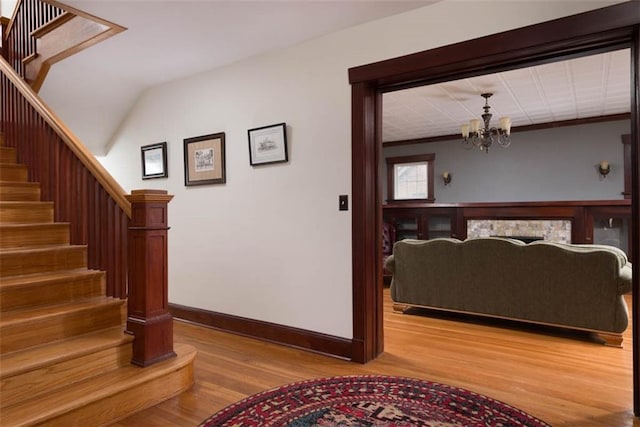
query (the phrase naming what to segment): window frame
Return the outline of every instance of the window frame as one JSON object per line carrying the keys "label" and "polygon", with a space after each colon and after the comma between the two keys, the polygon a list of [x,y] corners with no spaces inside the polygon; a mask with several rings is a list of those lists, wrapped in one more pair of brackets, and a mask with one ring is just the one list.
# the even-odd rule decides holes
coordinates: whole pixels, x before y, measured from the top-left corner
{"label": "window frame", "polygon": [[[417,201],[433,203],[435,201],[434,192],[434,181],[435,175],[434,171],[435,153],[429,153],[427,154],[413,155],[409,156],[389,157],[386,158],[387,170],[387,202],[393,202],[398,201],[404,202]],[[404,164],[407,163],[427,163],[427,198],[407,199],[395,199],[395,166],[399,164]]]}

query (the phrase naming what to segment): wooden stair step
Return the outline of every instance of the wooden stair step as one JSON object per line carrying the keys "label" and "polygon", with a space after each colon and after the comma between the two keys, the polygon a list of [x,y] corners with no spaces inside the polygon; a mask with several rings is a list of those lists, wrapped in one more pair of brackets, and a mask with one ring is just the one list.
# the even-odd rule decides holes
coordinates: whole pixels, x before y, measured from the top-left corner
{"label": "wooden stair step", "polygon": [[65,245],[69,244],[69,223],[42,223],[20,224],[8,224],[0,223],[0,248],[13,248],[42,246],[59,245]]}
{"label": "wooden stair step", "polygon": [[28,399],[2,409],[2,425],[20,426],[33,425],[45,422],[52,425],[100,425],[113,422],[172,397],[188,389],[193,383],[193,363],[196,353],[194,347],[184,344],[175,344],[176,357],[142,369],[131,365],[70,385],[55,392]]}
{"label": "wooden stair step", "polygon": [[41,195],[40,184],[33,182],[0,181],[0,201],[40,201]]}
{"label": "wooden stair step", "polygon": [[129,365],[131,360],[133,336],[125,333],[122,326],[113,328],[31,348],[11,353],[0,357],[2,368],[0,375],[0,407],[2,408],[45,393],[54,393],[56,389],[81,380],[105,373]]}
{"label": "wooden stair step", "polygon": [[105,291],[105,273],[101,271],[85,269],[80,269],[15,276],[3,278],[0,282],[0,308],[3,312],[21,308],[64,303],[104,295]]}
{"label": "wooden stair step", "polygon": [[42,25],[38,28],[31,32],[31,36],[35,38],[40,38],[63,25],[73,19],[76,15],[70,12],[66,11],[60,15],[46,23]]}
{"label": "wooden stair step", "polygon": [[0,166],[0,180],[5,181],[27,181],[28,175],[28,168],[24,165],[12,163],[2,163]]}
{"label": "wooden stair step", "polygon": [[3,163],[14,164],[16,163],[16,152],[14,148],[8,147],[0,146],[0,163],[5,164]]}
{"label": "wooden stair step", "polygon": [[7,353],[46,343],[65,339],[99,330],[121,325],[124,321],[125,300],[106,297],[99,297],[63,304],[3,312],[0,321],[0,353]]}
{"label": "wooden stair step", "polygon": [[6,201],[2,200],[0,203],[0,223],[36,223],[53,222],[54,206],[52,202],[30,201]]}
{"label": "wooden stair step", "polygon": [[4,277],[48,272],[52,271],[71,270],[86,267],[87,263],[87,250],[86,246],[74,245],[57,245],[32,248],[6,249],[0,249],[0,277]]}

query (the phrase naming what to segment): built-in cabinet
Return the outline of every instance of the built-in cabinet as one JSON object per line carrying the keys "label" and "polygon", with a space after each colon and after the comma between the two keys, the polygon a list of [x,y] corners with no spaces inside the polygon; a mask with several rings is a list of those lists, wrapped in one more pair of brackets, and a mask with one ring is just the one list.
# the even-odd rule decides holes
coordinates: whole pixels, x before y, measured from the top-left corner
{"label": "built-in cabinet", "polygon": [[566,201],[497,203],[423,204],[405,203],[388,204],[383,207],[383,220],[394,228],[396,240],[411,239],[427,240],[440,237],[453,237],[463,240],[467,238],[469,221],[482,219],[515,220],[521,219],[532,220],[560,220],[570,223],[570,235],[568,239],[571,243],[592,244],[604,244],[621,248],[631,257],[631,206],[630,200],[596,201]]}
{"label": "built-in cabinet", "polygon": [[586,224],[586,243],[600,244],[614,246],[621,249],[630,256],[632,247],[631,240],[631,207],[607,206],[592,207],[587,210]]}
{"label": "built-in cabinet", "polygon": [[406,239],[412,239],[427,240],[442,237],[458,237],[456,217],[457,208],[447,208],[441,207],[427,208],[396,207],[394,208],[385,208],[384,212],[384,221],[390,224],[395,230],[396,241]]}

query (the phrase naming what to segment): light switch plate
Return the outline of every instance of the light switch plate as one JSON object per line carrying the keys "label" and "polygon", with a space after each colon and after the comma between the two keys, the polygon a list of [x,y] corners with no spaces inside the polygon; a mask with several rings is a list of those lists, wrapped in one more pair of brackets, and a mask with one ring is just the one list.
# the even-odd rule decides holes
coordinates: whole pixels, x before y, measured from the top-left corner
{"label": "light switch plate", "polygon": [[348,195],[339,195],[339,210],[342,211],[347,211],[348,209]]}

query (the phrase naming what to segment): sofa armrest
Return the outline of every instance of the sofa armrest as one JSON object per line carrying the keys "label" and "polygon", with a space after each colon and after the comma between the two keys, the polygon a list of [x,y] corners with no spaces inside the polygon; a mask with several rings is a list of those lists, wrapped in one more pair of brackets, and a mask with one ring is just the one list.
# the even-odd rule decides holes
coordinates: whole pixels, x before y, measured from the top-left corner
{"label": "sofa armrest", "polygon": [[393,274],[395,273],[395,262],[394,255],[391,255],[387,257],[384,263],[384,268]]}
{"label": "sofa armrest", "polygon": [[619,283],[618,287],[618,291],[620,295],[630,293],[632,290],[632,264],[630,263],[625,264],[620,270]]}

